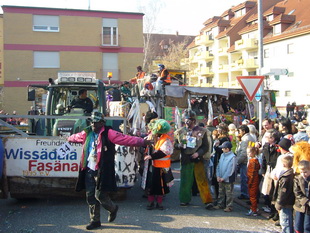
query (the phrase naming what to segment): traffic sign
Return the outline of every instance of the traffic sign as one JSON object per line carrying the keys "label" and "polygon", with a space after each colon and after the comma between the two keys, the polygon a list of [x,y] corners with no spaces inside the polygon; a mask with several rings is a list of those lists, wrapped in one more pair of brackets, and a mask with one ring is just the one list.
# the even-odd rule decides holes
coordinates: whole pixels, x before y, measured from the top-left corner
{"label": "traffic sign", "polygon": [[275,75],[287,75],[288,73],[288,69],[270,69],[270,73],[273,73]]}
{"label": "traffic sign", "polygon": [[257,92],[263,81],[265,76],[238,76],[236,77],[238,81],[246,95],[250,102],[251,101],[252,101],[254,97]]}
{"label": "traffic sign", "polygon": [[262,86],[260,86],[260,87],[255,95],[255,99],[258,101],[261,101],[262,95]]}

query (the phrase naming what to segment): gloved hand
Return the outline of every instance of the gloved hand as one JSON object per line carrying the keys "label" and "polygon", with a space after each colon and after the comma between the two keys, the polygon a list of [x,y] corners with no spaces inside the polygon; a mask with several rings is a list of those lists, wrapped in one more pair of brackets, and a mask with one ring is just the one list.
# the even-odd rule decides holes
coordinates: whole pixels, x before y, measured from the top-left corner
{"label": "gloved hand", "polygon": [[144,139],[144,146],[152,145],[153,143],[153,141],[151,140]]}

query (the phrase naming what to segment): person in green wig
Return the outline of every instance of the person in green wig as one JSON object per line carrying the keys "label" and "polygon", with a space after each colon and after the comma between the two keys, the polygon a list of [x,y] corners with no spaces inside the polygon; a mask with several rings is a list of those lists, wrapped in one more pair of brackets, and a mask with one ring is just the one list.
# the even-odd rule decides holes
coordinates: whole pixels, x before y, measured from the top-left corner
{"label": "person in green wig", "polygon": [[[170,167],[171,163],[170,157],[173,152],[173,145],[170,138],[167,133],[169,132],[171,128],[169,123],[163,119],[159,119],[150,123],[148,127],[150,128],[153,136],[155,146],[154,147],[154,151],[151,155],[146,155],[144,159],[147,160],[152,160],[151,186],[149,191],[148,198],[148,202],[147,209],[150,210],[154,209],[155,207],[161,210],[165,209],[162,204],[163,200],[163,195],[170,193],[169,184],[173,179]],[[156,200],[156,206],[154,205]]]}

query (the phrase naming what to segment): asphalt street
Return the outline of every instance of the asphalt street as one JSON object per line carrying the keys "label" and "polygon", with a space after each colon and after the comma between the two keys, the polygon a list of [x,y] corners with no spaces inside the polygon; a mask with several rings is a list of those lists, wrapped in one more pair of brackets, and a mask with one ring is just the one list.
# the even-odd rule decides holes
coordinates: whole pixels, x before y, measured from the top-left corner
{"label": "asphalt street", "polygon": [[[179,163],[173,163],[174,173],[176,178],[175,185],[171,188],[171,192],[164,198],[164,210],[146,210],[147,200],[142,197],[143,192],[138,183],[132,188],[127,191],[127,196],[126,200],[117,202],[120,208],[116,220],[112,223],[107,222],[108,213],[103,208],[101,212],[101,220],[102,224],[101,228],[92,231],[88,231],[84,228],[89,221],[88,208],[84,199],[80,198],[64,198],[35,199],[20,201],[13,199],[0,200],[0,233],[47,233],[96,232],[123,233],[139,232],[143,233],[152,232],[180,232],[185,233],[212,232],[216,233],[221,232],[225,233],[232,232],[244,233],[247,232],[280,232],[280,228],[275,226],[273,220],[267,220],[265,213],[255,217],[249,217],[244,215],[248,211],[248,207],[245,201],[235,200],[233,212],[227,213],[222,210],[206,210],[199,196],[193,196],[192,200],[189,206],[185,207],[180,207],[178,199],[178,189],[179,187],[178,174]],[[239,187],[236,183],[235,194],[237,197],[239,191]]]}

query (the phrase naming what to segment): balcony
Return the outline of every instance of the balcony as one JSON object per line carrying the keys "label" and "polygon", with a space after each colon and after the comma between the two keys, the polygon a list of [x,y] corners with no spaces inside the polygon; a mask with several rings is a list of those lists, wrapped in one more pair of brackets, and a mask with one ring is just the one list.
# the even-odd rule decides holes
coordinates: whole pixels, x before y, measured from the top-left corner
{"label": "balcony", "polygon": [[228,51],[228,47],[222,47],[218,49],[218,56],[228,56],[227,49]]}
{"label": "balcony", "polygon": [[238,81],[236,80],[234,81],[232,81],[228,84],[230,84],[230,87],[235,88],[240,88],[241,87]]}
{"label": "balcony", "polygon": [[200,69],[200,74],[203,76],[209,76],[214,74],[211,67],[204,67]]}
{"label": "balcony", "polygon": [[200,52],[196,53],[194,59],[195,61],[202,60],[212,60],[214,58],[213,54],[208,51],[203,51],[205,52]]}
{"label": "balcony", "polygon": [[237,59],[239,60],[235,60],[232,64],[231,62],[231,66],[230,64],[232,70],[237,71],[235,70],[239,70],[243,68],[243,63],[244,63],[243,59]]}
{"label": "balcony", "polygon": [[199,86],[204,87],[213,87],[213,84],[211,83],[201,83],[201,85]]}
{"label": "balcony", "polygon": [[189,57],[189,63],[195,64],[193,63],[198,63],[198,58],[197,60],[196,56],[192,55]]}
{"label": "balcony", "polygon": [[252,58],[248,59],[245,59],[244,63],[243,64],[243,68],[248,69],[254,68],[258,68],[258,59]]}
{"label": "balcony", "polygon": [[214,74],[211,67],[203,67],[201,68],[197,68],[189,73],[189,77],[193,78],[203,76],[212,76]]}
{"label": "balcony", "polygon": [[198,77],[191,77],[190,76],[188,85],[191,86],[199,86]]}
{"label": "balcony", "polygon": [[220,64],[219,67],[219,72],[222,73],[226,73],[230,70],[229,69],[230,66],[226,64]]}
{"label": "balcony", "polygon": [[228,82],[220,82],[219,81],[218,86],[224,88],[228,88],[229,84],[228,86]]}
{"label": "balcony", "polygon": [[258,40],[253,38],[249,39],[243,39],[235,41],[235,50],[244,50],[257,49],[258,47]]}
{"label": "balcony", "polygon": [[214,38],[210,35],[199,35],[201,36],[197,36],[195,39],[196,46],[197,45],[209,45],[213,43],[214,42]]}
{"label": "balcony", "polygon": [[197,78],[199,76],[199,72],[198,74],[197,69],[193,70],[195,71],[190,71],[189,73],[189,77],[192,78]]}

